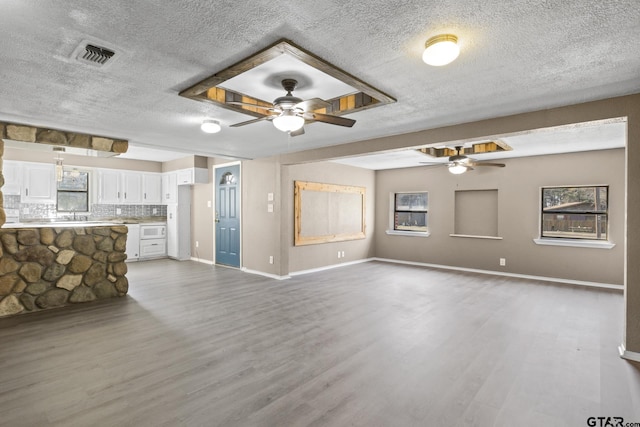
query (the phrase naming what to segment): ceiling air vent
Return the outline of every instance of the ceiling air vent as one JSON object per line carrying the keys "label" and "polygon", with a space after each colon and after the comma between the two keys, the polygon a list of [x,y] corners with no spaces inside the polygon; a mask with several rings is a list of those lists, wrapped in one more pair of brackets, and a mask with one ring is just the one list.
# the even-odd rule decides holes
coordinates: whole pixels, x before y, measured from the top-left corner
{"label": "ceiling air vent", "polygon": [[113,57],[115,52],[108,49],[90,44],[87,44],[78,56],[80,60],[91,63],[95,65],[101,66],[105,64]]}

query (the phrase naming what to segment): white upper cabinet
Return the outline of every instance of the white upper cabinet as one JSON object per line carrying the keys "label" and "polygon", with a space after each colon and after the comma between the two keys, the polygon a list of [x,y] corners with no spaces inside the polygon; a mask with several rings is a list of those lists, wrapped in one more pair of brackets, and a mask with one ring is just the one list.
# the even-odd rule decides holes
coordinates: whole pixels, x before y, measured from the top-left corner
{"label": "white upper cabinet", "polygon": [[5,181],[4,186],[0,189],[4,195],[21,195],[22,183],[22,166],[20,162],[4,161],[2,173]]}
{"label": "white upper cabinet", "polygon": [[98,203],[103,204],[117,204],[121,203],[121,181],[120,177],[121,171],[102,169],[98,171]]}
{"label": "white upper cabinet", "polygon": [[128,171],[104,169],[97,170],[98,180],[98,193],[97,202],[101,204],[162,204],[162,175],[159,173],[145,173],[132,171]]}
{"label": "white upper cabinet", "polygon": [[28,163],[24,162],[22,166],[23,174],[23,188],[21,201],[27,203],[56,203],[56,191],[55,168],[54,164],[38,163]]}
{"label": "white upper cabinet", "polygon": [[128,204],[141,204],[143,200],[142,177],[142,173],[126,171],[121,174],[122,184],[122,202]]}
{"label": "white upper cabinet", "polygon": [[177,185],[188,185],[208,182],[208,169],[204,168],[199,168],[191,168],[183,169],[176,171],[177,175]]}
{"label": "white upper cabinet", "polygon": [[177,172],[168,172],[162,174],[162,203],[165,204],[173,203],[177,203]]}
{"label": "white upper cabinet", "polygon": [[193,184],[194,182],[194,173],[193,168],[189,168],[189,169],[178,170],[177,173],[177,181],[178,185],[186,185]]}
{"label": "white upper cabinet", "polygon": [[143,196],[143,203],[148,204],[162,204],[162,198],[163,178],[161,174],[153,173],[145,173],[142,178]]}

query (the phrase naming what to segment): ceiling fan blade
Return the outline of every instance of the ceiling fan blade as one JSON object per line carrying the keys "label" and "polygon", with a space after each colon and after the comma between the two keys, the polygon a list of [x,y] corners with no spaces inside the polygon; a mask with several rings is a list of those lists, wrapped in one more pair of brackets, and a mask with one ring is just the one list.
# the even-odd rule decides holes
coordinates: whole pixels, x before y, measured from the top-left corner
{"label": "ceiling fan blade", "polygon": [[313,118],[313,120],[330,124],[348,127],[352,127],[356,122],[355,120],[342,117],[312,112],[313,113],[309,113]]}
{"label": "ceiling fan blade", "polygon": [[328,108],[331,104],[319,98],[313,98],[311,99],[305,100],[296,104],[295,104],[294,108],[299,108],[306,112],[324,108]]}
{"label": "ceiling fan blade", "polygon": [[237,101],[230,101],[225,103],[229,105],[233,105],[244,106],[254,108],[269,110],[274,110],[274,106],[265,106],[247,103],[245,103]]}
{"label": "ceiling fan blade", "polygon": [[293,131],[292,131],[288,134],[292,137],[303,135],[305,132],[304,127],[301,127],[300,129]]}
{"label": "ceiling fan blade", "polygon": [[230,127],[238,127],[254,123],[266,120],[272,120],[273,118],[273,116],[266,116],[264,117],[263,117],[242,122],[230,125]]}
{"label": "ceiling fan blade", "polygon": [[470,165],[475,166],[484,166],[501,167],[505,167],[505,164],[499,163],[481,162],[475,163],[477,162],[471,162]]}

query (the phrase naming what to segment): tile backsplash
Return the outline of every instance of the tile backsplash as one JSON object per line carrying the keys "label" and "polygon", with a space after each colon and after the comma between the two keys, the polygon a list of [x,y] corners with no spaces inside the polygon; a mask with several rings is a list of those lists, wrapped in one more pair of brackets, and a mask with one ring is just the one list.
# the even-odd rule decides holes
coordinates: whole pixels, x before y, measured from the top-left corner
{"label": "tile backsplash", "polygon": [[[167,209],[166,205],[127,205],[105,204],[91,204],[91,212],[87,215],[80,213],[76,214],[77,217],[87,217],[88,220],[94,220],[111,219],[120,217],[124,218],[139,217],[167,217]],[[43,219],[52,219],[72,216],[72,213],[56,212],[56,204],[20,203],[20,195],[6,195],[4,198],[4,208],[19,211],[19,221]]]}

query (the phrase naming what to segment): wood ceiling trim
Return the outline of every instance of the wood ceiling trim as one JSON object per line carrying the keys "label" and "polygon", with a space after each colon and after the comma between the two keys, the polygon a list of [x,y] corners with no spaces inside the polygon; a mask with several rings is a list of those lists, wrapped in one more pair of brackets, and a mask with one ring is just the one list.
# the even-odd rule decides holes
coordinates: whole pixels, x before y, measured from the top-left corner
{"label": "wood ceiling trim", "polygon": [[[220,71],[213,75],[180,92],[178,95],[191,99],[203,102],[209,102],[228,109],[258,117],[266,116],[265,110],[226,104],[229,100],[252,103],[271,106],[269,102],[252,97],[248,94],[237,93],[218,87],[222,83],[269,61],[285,53],[308,65],[357,89],[358,93],[346,95],[335,99],[327,100],[332,106],[332,114],[340,115],[397,102],[396,99],[364,82],[356,77],[330,64],[286,39],[282,39],[252,56],[240,61],[233,65]],[[229,93],[234,95],[229,99]],[[224,91],[224,95],[219,91]]]}
{"label": "wood ceiling trim", "polygon": [[[464,155],[474,155],[514,150],[510,146],[503,141],[499,140],[490,141],[473,144],[469,147],[464,147],[461,149],[459,154]],[[456,149],[447,147],[442,148],[428,147],[418,149],[419,152],[437,158],[454,156],[458,154]]]}

